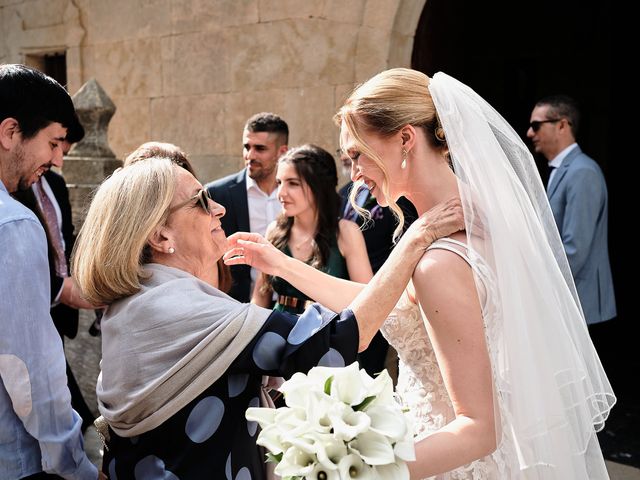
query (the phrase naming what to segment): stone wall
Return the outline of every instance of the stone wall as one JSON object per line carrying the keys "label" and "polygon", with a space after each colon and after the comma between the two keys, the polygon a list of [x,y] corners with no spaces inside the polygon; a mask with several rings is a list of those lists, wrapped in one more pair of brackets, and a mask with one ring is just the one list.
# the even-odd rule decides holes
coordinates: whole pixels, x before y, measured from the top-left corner
{"label": "stone wall", "polygon": [[353,86],[381,70],[394,66],[409,66],[414,32],[426,0],[50,0],[0,0],[0,62],[33,62],[34,57],[45,53],[67,51],[68,90],[73,94],[90,78],[95,78],[115,103],[117,110],[109,126],[109,143],[119,159],[147,140],[167,141],[179,145],[189,153],[202,180],[207,181],[241,168],[241,131],[245,120],[254,113],[266,110],[278,113],[289,123],[291,131],[290,145],[313,141],[333,152],[338,143],[338,132],[332,121],[332,115]]}

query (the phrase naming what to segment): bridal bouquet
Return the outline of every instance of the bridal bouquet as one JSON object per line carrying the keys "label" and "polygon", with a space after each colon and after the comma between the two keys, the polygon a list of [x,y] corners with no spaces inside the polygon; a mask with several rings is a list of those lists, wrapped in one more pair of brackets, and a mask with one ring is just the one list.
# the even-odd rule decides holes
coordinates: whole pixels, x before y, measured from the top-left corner
{"label": "bridal bouquet", "polygon": [[256,442],[268,450],[268,460],[276,463],[275,474],[290,480],[311,479],[335,480],[368,479],[409,479],[409,472],[405,462],[415,459],[413,433],[407,417],[393,395],[392,381],[386,370],[372,378],[355,363],[343,368],[314,367],[307,374],[297,373],[280,387],[287,406],[278,408],[248,408],[245,418],[259,423],[262,429]]}

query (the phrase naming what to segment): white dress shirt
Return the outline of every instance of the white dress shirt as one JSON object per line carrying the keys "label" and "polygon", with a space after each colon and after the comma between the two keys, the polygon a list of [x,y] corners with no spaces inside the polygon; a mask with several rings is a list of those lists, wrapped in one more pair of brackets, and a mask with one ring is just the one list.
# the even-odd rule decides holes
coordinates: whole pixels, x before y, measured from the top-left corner
{"label": "white dress shirt", "polygon": [[570,145],[561,151],[558,155],[548,162],[549,167],[552,167],[547,184],[547,185],[551,185],[551,182],[556,173],[556,172],[561,165],[563,161],[573,148],[577,147],[577,143],[574,142]]}
{"label": "white dress shirt", "polygon": [[[258,233],[265,236],[268,225],[275,220],[278,214],[282,211],[282,207],[277,197],[277,189],[274,189],[269,195],[260,189],[256,182],[246,174],[246,183],[250,230],[253,233]],[[258,272],[255,268],[251,268],[251,292],[258,276]]]}

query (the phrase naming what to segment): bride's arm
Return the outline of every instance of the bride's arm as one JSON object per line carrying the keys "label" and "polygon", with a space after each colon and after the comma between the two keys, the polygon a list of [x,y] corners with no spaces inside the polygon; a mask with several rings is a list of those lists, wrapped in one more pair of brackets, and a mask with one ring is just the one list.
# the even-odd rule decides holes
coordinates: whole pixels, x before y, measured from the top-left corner
{"label": "bride's arm", "polygon": [[[365,349],[397,302],[413,272],[416,264],[430,244],[438,238],[450,234],[463,228],[462,208],[458,199],[452,199],[438,205],[420,217],[412,224],[393,250],[387,260],[367,286],[332,277],[280,252],[262,237],[256,234],[237,233],[229,237],[230,250],[225,254],[225,262],[229,264],[248,264],[266,273],[279,276],[316,301],[335,311],[340,311],[348,307],[353,311],[357,320],[360,333],[360,351]],[[241,257],[233,259],[237,254]]]}
{"label": "bride's arm", "polygon": [[436,249],[428,252],[417,265],[413,278],[417,297],[426,318],[425,324],[439,363],[444,382],[452,402],[456,417],[453,421],[416,444],[416,461],[409,464],[412,478],[424,478],[449,471],[489,454],[496,448],[496,436],[491,367],[485,339],[484,324],[471,268],[462,258],[451,252]]}
{"label": "bride's arm", "polygon": [[363,289],[365,285],[331,276],[281,252],[259,234],[242,232],[238,232],[229,237],[229,250],[224,256],[225,263],[229,265],[247,264],[267,274],[280,277],[311,298],[332,310],[338,312],[346,308],[350,303]]}

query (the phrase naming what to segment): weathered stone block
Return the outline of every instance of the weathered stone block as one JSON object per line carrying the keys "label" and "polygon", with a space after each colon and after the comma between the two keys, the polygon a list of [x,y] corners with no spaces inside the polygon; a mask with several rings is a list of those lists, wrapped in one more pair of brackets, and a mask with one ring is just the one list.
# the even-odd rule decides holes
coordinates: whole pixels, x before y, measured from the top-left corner
{"label": "weathered stone block", "polygon": [[151,139],[159,141],[169,142],[178,145],[191,155],[216,154],[224,152],[224,95],[200,95],[196,96],[187,96],[160,98],[151,100],[150,124],[151,128]]}
{"label": "weathered stone block", "polygon": [[92,77],[97,78],[107,91],[114,96],[145,97],[153,97],[162,95],[162,71],[160,43],[159,37],[151,39],[139,39],[129,40],[107,44],[101,44],[86,48],[85,53],[88,58],[85,73]]}
{"label": "weathered stone block", "polygon": [[173,0],[171,8],[172,33],[182,33],[202,31],[208,31],[226,26],[247,25],[258,23],[258,0]]}
{"label": "weathered stone block", "polygon": [[406,1],[401,2],[400,0],[367,0],[364,15],[363,26],[386,30],[391,30],[395,22],[396,15],[399,9],[399,5],[406,3]]}
{"label": "weathered stone block", "polygon": [[37,0],[23,3],[19,6],[19,12],[23,22],[23,28],[26,30],[48,27],[64,23],[63,16],[68,0]]}
{"label": "weathered stone block", "polygon": [[259,10],[260,22],[269,22],[277,20],[301,18],[305,18],[322,17],[325,5],[325,0],[306,1],[292,0],[259,0]]}
{"label": "weathered stone block", "polygon": [[353,79],[353,57],[355,53],[357,37],[355,30],[344,28],[327,30],[327,21],[319,19],[302,19],[298,20],[286,20],[265,24],[255,25],[248,36],[245,29],[233,28],[229,38],[230,46],[229,58],[232,90],[239,91],[252,89],[292,88],[344,83]]}
{"label": "weathered stone block", "polygon": [[123,158],[141,144],[151,140],[150,117],[150,108],[151,100],[147,98],[114,97],[114,102],[118,108],[110,124],[108,137],[109,143],[116,154],[116,158]]}
{"label": "weathered stone block", "polygon": [[120,0],[85,0],[80,8],[83,13],[83,23],[87,31],[87,45],[109,44],[120,41],[143,38],[156,37],[168,34],[171,30],[171,0],[148,0],[142,1]]}
{"label": "weathered stone block", "polygon": [[388,48],[391,32],[383,29],[370,27],[362,27],[359,31],[355,66],[356,74],[356,81],[360,82],[364,81],[388,67]]}
{"label": "weathered stone block", "polygon": [[162,63],[163,96],[180,95],[207,94],[226,91],[230,90],[229,57],[229,48],[226,31],[220,29],[214,32],[200,32],[170,36],[162,39],[161,46],[161,56],[155,58],[156,62],[161,57]]}
{"label": "weathered stone block", "polygon": [[242,159],[241,151],[236,155],[215,155],[189,156],[192,160],[200,181],[204,184],[211,181],[218,179],[241,170],[244,166]]}

